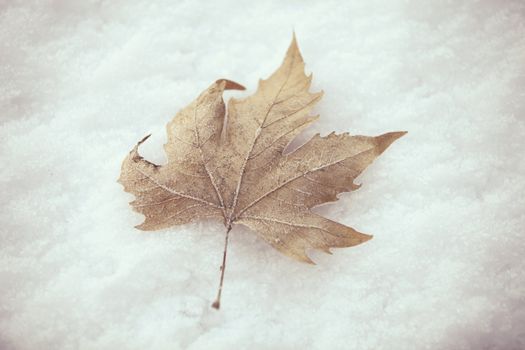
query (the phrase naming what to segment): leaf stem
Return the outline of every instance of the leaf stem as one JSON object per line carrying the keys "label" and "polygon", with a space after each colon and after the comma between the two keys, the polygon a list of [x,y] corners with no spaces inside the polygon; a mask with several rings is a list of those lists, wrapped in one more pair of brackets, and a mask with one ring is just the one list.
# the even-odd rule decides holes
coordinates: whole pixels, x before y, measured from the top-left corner
{"label": "leaf stem", "polygon": [[221,271],[219,289],[218,287],[218,292],[216,300],[213,302],[212,307],[218,310],[220,309],[220,305],[222,289],[223,285],[225,269],[226,265],[227,250],[229,237],[229,232],[230,232],[232,228],[231,224],[229,224],[226,231],[224,248],[223,255],[222,264],[220,268]]}

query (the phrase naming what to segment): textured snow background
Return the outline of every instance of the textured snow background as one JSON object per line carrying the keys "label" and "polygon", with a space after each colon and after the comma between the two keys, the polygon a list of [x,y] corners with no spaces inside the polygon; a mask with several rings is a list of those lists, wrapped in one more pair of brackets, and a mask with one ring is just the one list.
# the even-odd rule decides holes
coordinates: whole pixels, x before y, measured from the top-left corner
{"label": "textured snow background", "polygon": [[[525,3],[521,1],[306,1],[216,2],[174,1],[154,4],[146,1],[0,1],[0,349],[525,349],[525,161]],[[295,28],[308,70],[314,72],[314,90],[324,89],[326,95],[316,109],[322,118],[308,133],[336,131],[370,135],[396,130],[409,130],[409,134],[394,144],[360,179],[364,187],[317,212],[376,236],[371,242],[352,249],[337,250],[332,256],[313,251],[317,266],[304,265],[284,257],[242,227],[232,232],[222,311],[210,309],[218,283],[224,228],[210,221],[145,234],[132,228],[142,220],[127,204],[132,198],[116,183],[122,159],[138,139],[151,132],[153,136],[142,149],[148,159],[163,162],[164,127],[170,117],[217,78],[232,78],[254,91],[258,78],[268,76],[281,62]]]}

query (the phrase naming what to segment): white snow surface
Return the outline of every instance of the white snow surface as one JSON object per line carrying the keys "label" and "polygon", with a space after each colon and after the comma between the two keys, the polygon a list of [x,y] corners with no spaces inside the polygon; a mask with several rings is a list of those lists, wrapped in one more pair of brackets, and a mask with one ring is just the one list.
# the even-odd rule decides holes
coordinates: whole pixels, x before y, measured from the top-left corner
{"label": "white snow surface", "polygon": [[[525,1],[274,1],[26,1],[0,1],[0,349],[525,349],[525,92]],[[310,252],[317,265],[300,264],[278,253],[246,228],[237,227],[232,231],[221,311],[210,308],[217,290],[225,227],[215,222],[200,222],[146,234],[133,228],[143,219],[127,205],[132,198],[117,182],[122,159],[141,137],[154,133],[141,150],[149,160],[164,163],[165,123],[217,78],[228,78],[246,85],[249,91],[226,94],[241,97],[254,92],[258,79],[269,75],[280,63],[295,30],[309,72],[314,72],[313,91],[326,91],[315,111],[322,117],[306,134],[336,132],[370,135],[399,130],[409,131],[358,178],[363,188],[315,211],[376,237],[359,247],[335,250],[333,255]]]}

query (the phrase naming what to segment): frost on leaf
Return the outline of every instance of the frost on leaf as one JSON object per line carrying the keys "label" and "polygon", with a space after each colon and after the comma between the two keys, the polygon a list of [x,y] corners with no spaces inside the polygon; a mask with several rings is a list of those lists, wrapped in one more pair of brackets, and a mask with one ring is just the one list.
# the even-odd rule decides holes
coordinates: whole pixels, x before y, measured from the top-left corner
{"label": "frost on leaf", "polygon": [[[134,209],[145,216],[144,222],[137,227],[142,230],[157,230],[206,218],[215,218],[224,223],[227,232],[225,250],[231,225],[240,224],[245,225],[283,254],[304,262],[312,263],[306,252],[310,249],[318,249],[328,252],[331,247],[350,247],[364,242],[373,237],[311,212],[311,208],[324,203],[336,201],[338,194],[358,189],[354,181],[372,161],[405,132],[392,132],[373,137],[333,133],[327,136],[316,135],[302,146],[290,153],[284,153],[286,146],[304,129],[319,118],[309,114],[322,96],[322,92],[310,93],[311,75],[304,74],[304,63],[294,38],[281,65],[267,80],[260,80],[256,93],[243,99],[229,99],[228,114],[225,124],[225,105],[222,97],[224,90],[234,89],[243,90],[243,86],[225,79],[216,81],[191,103],[179,112],[167,125],[168,142],[164,146],[168,161],[162,166],[151,163],[140,156],[138,148],[148,137],[140,141],[124,160],[119,181],[136,198],[131,204]],[[221,281],[222,285],[226,254],[224,254]],[[220,292],[214,307],[219,307]]]}

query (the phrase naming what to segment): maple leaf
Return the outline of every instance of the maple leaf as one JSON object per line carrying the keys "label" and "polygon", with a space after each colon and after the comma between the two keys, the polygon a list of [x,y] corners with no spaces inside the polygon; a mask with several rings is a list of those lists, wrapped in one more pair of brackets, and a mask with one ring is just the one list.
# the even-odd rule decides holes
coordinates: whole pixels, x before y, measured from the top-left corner
{"label": "maple leaf", "polygon": [[119,182],[137,198],[131,202],[133,209],[145,216],[144,222],[136,227],[142,230],[157,230],[206,218],[216,218],[224,222],[226,233],[218,295],[213,307],[219,308],[223,282],[229,233],[234,224],[246,225],[277,250],[300,261],[313,263],[305,252],[310,249],[319,249],[328,252],[331,247],[350,247],[364,242],[373,237],[313,213],[310,209],[323,203],[337,201],[337,194],[357,189],[354,179],[395,140],[406,132],[392,132],[374,137],[332,133],[323,137],[318,134],[293,152],[285,154],[285,149],[296,136],[319,117],[308,115],[323,93],[309,93],[312,76],[304,74],[304,63],[294,37],[281,66],[266,80],[260,80],[256,93],[244,99],[229,99],[227,119],[222,93],[231,89],[244,90],[243,86],[229,80],[217,80],[194,101],[179,112],[167,125],[168,140],[164,147],[167,155],[167,164],[160,166],[143,159],[137,149],[149,136],[140,141],[123,161]]}

